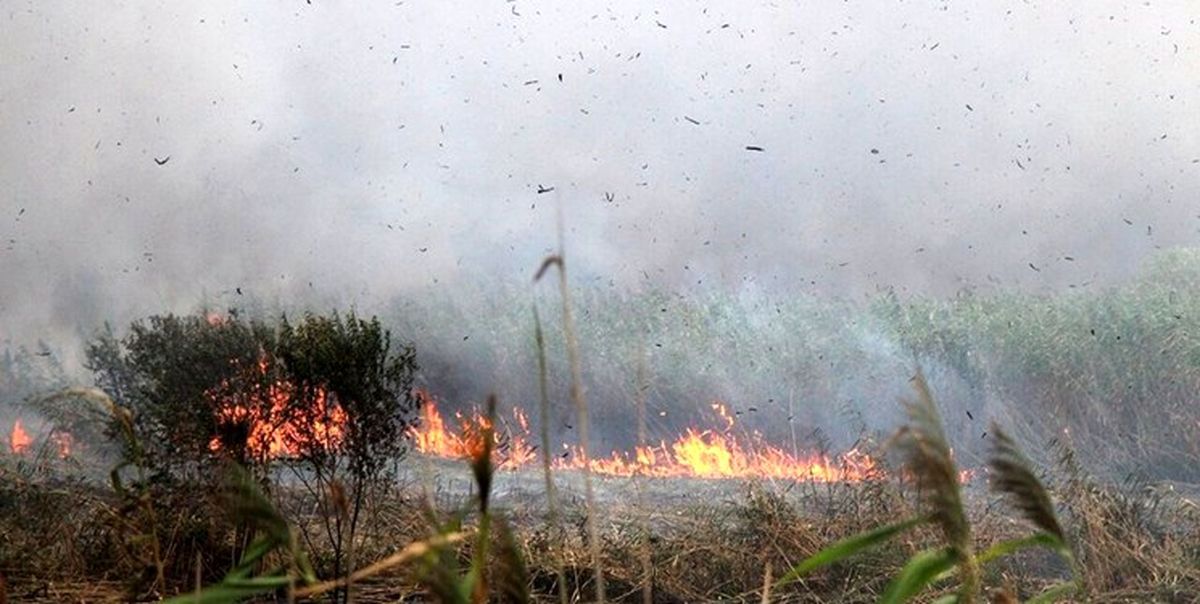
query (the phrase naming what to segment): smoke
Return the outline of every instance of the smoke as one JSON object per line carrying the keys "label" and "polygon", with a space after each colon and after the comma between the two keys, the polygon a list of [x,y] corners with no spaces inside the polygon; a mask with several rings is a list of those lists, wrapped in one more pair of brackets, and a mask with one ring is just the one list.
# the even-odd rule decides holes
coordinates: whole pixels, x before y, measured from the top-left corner
{"label": "smoke", "polygon": [[381,299],[418,287],[448,286],[483,275],[522,280],[553,240],[555,204],[565,207],[570,247],[583,274],[628,285],[643,281],[682,286],[802,288],[823,294],[854,295],[884,286],[935,294],[989,281],[1036,290],[1122,279],[1150,249],[1193,241],[1200,137],[1194,126],[1200,28],[1184,6],[1108,3],[967,7],[946,4],[817,6],[723,3],[652,8],[639,2],[557,3],[496,2],[468,11],[447,4],[344,7],[324,3],[164,5],[28,4],[3,14],[0,119],[4,282],[0,302],[10,333],[44,334],[48,328],[193,306],[204,296],[231,301],[237,288],[264,296]]}
{"label": "smoke", "polygon": [[[1187,4],[1079,3],[960,5],[941,2],[906,4],[691,3],[495,1],[464,9],[453,3],[390,3],[349,7],[317,0],[312,3],[28,3],[0,13],[0,270],[0,335],[11,342],[76,341],[107,319],[118,326],[148,314],[261,304],[287,308],[390,308],[398,298],[450,300],[525,287],[540,259],[555,246],[556,213],[562,207],[572,276],[579,287],[819,298],[854,298],[886,288],[909,294],[945,295],[967,287],[1047,292],[1121,282],[1155,248],[1193,244],[1198,223],[1192,203],[1200,189],[1200,132],[1194,127],[1200,84],[1200,26]],[[485,341],[429,329],[421,341],[427,364],[457,375],[465,393],[528,373],[505,374],[503,360],[478,351]],[[879,349],[880,384],[902,374],[889,344],[867,335],[861,349]],[[855,399],[882,389],[851,379],[829,386],[833,399]],[[697,383],[720,394],[740,377],[708,375]],[[703,351],[690,351],[684,360],[704,364]]]}

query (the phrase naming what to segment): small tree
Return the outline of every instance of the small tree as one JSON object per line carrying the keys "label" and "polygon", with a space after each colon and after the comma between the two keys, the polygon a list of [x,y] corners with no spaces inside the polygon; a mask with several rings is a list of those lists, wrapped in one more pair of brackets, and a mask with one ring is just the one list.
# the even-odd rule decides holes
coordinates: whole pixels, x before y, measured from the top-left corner
{"label": "small tree", "polygon": [[[119,341],[108,328],[89,344],[86,357],[100,387],[111,393],[119,405],[130,410],[129,428],[139,446],[136,457],[148,473],[137,491],[152,487],[161,496],[182,492],[177,486],[213,485],[227,460],[246,467],[264,486],[273,467],[291,467],[319,509],[324,530],[323,537],[303,532],[311,550],[316,539],[324,538],[333,557],[328,571],[339,576],[352,565],[353,543],[368,494],[387,474],[388,463],[406,452],[406,430],[415,419],[418,404],[412,392],[416,354],[411,346],[393,348],[389,334],[376,319],[366,320],[350,315],[306,316],[295,326],[284,316],[275,324],[232,316],[157,316],[133,324],[128,335]],[[240,526],[234,541],[245,546],[250,535]]]}
{"label": "small tree", "polygon": [[[418,403],[412,391],[416,366],[414,349],[409,345],[393,350],[389,334],[376,319],[362,320],[352,312],[344,317],[338,314],[327,317],[307,315],[295,326],[284,319],[279,334],[279,352],[293,391],[287,412],[292,418],[289,432],[299,476],[317,501],[332,554],[332,573],[338,577],[352,569],[355,537],[368,494],[388,475],[388,462],[406,453],[407,441],[404,436],[415,419]],[[332,599],[348,598],[348,590],[340,590]]]}
{"label": "small tree", "polygon": [[[111,393],[117,403],[132,411],[138,434],[147,449],[147,458],[158,476],[183,479],[208,476],[207,466],[218,457],[229,457],[260,472],[268,460],[250,445],[249,417],[270,419],[273,402],[265,395],[280,378],[277,367],[268,361],[275,356],[277,335],[263,322],[241,320],[235,317],[165,315],[132,324],[129,334],[119,343],[108,328],[87,346],[87,366],[94,372],[99,386]],[[240,418],[227,411],[233,407],[250,411]]]}

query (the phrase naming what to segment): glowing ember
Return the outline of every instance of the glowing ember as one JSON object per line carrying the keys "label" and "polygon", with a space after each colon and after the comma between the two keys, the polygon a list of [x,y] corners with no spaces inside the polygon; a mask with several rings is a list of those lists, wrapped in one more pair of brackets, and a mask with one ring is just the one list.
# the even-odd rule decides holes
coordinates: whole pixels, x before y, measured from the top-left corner
{"label": "glowing ember", "polygon": [[51,439],[60,457],[65,458],[70,457],[72,452],[73,439],[69,433],[63,432],[56,432],[51,435]]}
{"label": "glowing ember", "polygon": [[[252,387],[240,392],[225,383],[209,392],[209,398],[215,403],[217,424],[227,429],[234,427],[244,429],[246,450],[251,456],[262,460],[297,456],[317,449],[336,450],[344,440],[347,418],[345,412],[328,394],[324,388],[317,388],[307,396],[310,400],[304,405],[293,404],[299,393],[295,386],[282,380],[274,380],[265,385],[256,381]],[[209,449],[214,452],[222,451],[226,445],[220,436],[214,436],[209,443]],[[270,365],[264,357],[258,364],[259,376],[266,376]]]}
{"label": "glowing ember", "polygon": [[25,454],[32,446],[33,440],[22,424],[21,420],[17,419],[14,423],[10,435],[10,448],[13,453],[18,454]]}
{"label": "glowing ember", "polygon": [[[614,452],[607,457],[585,460],[578,450],[568,448],[564,457],[555,459],[554,465],[561,469],[580,469],[585,465],[598,474],[617,476],[728,478],[771,478],[826,482],[859,481],[882,477],[882,471],[875,460],[865,453],[853,449],[835,458],[817,454],[796,456],[763,442],[755,435],[740,441],[731,434],[735,423],[725,406],[713,404],[713,410],[726,425],[724,432],[690,429],[670,443],[664,442],[652,447],[638,447],[632,453]],[[448,458],[463,458],[479,448],[478,438],[488,420],[476,413],[467,416],[456,414],[458,431],[448,429],[433,399],[421,392],[423,402],[420,425],[409,430],[417,450],[425,454]],[[515,469],[536,462],[536,453],[529,444],[529,432],[524,413],[517,409],[514,413],[515,422],[496,432],[496,465],[506,469]]]}

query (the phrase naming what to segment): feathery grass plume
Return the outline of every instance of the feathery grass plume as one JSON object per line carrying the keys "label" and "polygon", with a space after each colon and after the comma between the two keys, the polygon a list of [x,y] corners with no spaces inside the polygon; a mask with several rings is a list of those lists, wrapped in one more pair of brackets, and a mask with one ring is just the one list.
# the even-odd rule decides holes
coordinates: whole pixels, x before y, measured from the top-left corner
{"label": "feathery grass plume", "polygon": [[495,395],[489,395],[486,404],[486,421],[482,422],[479,439],[468,439],[468,445],[474,445],[474,449],[468,452],[472,472],[479,490],[479,506],[481,514],[486,517],[489,510],[491,485],[494,475],[494,469],[492,457],[495,446],[495,419],[497,403]]}
{"label": "feathery grass plume", "polygon": [[472,604],[481,604],[487,601],[489,591],[487,567],[491,537],[492,515],[490,509],[491,488],[494,476],[493,454],[496,442],[495,433],[495,424],[497,401],[495,395],[489,395],[486,404],[486,421],[482,422],[479,439],[473,450],[469,451],[469,461],[478,491],[477,501],[480,515],[479,526],[468,572],[459,585],[459,594],[467,597]]}
{"label": "feathery grass plume", "polygon": [[990,429],[993,439],[993,454],[989,461],[991,470],[990,483],[993,491],[1006,495],[1008,500],[1034,526],[1066,543],[1066,536],[1061,526],[1049,494],[1041,482],[1034,474],[1029,461],[1017,447],[1014,441],[1000,426],[993,422]]}
{"label": "feathery grass plume", "polygon": [[1052,602],[1078,590],[1082,584],[1083,575],[1060,522],[1048,491],[1031,469],[1032,464],[1018,448],[1015,442],[1000,426],[993,422],[990,429],[994,437],[993,453],[989,461],[992,491],[1005,495],[1007,499],[1025,518],[1041,532],[1026,538],[997,544],[981,555],[981,559],[987,560],[1030,547],[1045,547],[1053,550],[1070,563],[1073,579],[1054,585],[1042,592],[1034,601]]}
{"label": "feathery grass plume", "polygon": [[[539,434],[548,513],[547,522],[552,535],[558,535],[558,513],[552,466],[549,427],[551,421],[548,382],[548,375],[544,335],[536,303],[533,306],[533,313],[538,364],[539,406]],[[555,552],[555,570],[557,577],[560,604],[568,604],[569,599],[561,554]]]}
{"label": "feathery grass plume", "polygon": [[572,317],[563,240],[563,226],[560,206],[558,230],[559,244],[559,253],[546,258],[534,277],[536,283],[552,265],[557,265],[559,276],[559,288],[562,305],[564,338],[570,373],[570,394],[576,408],[579,439],[579,454],[583,457],[582,472],[585,490],[586,524],[589,551],[594,571],[597,603],[603,604],[606,599],[602,560],[596,518],[595,498],[590,466],[589,433],[589,415],[586,397],[583,390],[581,362],[579,356],[579,347]]}
{"label": "feathery grass plume", "polygon": [[899,446],[906,456],[906,469],[915,480],[924,499],[932,521],[941,528],[947,546],[952,550],[958,565],[961,584],[959,595],[959,604],[972,604],[979,593],[980,580],[978,564],[974,556],[970,525],[965,513],[959,481],[959,473],[942,426],[941,419],[923,373],[919,371],[912,379],[916,393],[916,399],[904,401],[910,422],[897,434]]}
{"label": "feathery grass plume", "polygon": [[[485,419],[480,422],[480,432],[466,441],[468,462],[478,491],[474,499],[479,515],[479,523],[467,569],[462,569],[458,552],[442,547],[428,549],[422,557],[423,562],[420,574],[420,582],[438,601],[447,604],[475,604],[486,602],[488,597],[487,564],[491,533],[492,515],[490,509],[490,493],[494,472],[492,457],[495,444],[494,428],[496,400],[494,394],[487,399]],[[444,522],[438,520],[436,510],[430,507],[427,511],[438,536],[462,532],[467,508],[454,513]]]}

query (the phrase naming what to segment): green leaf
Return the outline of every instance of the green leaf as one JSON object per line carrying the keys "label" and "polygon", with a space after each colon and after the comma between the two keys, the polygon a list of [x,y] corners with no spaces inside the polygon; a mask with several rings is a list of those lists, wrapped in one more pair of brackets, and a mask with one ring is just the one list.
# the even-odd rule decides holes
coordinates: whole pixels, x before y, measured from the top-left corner
{"label": "green leaf", "polygon": [[833,544],[803,561],[779,579],[776,585],[782,586],[796,580],[814,570],[834,563],[857,553],[879,545],[900,533],[926,522],[928,518],[921,517],[911,519],[898,523],[881,527],[844,539]]}
{"label": "green leaf", "polygon": [[1015,539],[1000,542],[993,545],[976,557],[981,565],[1002,557],[1010,555],[1021,550],[1038,547],[1043,547],[1069,556],[1069,550],[1059,537],[1046,532],[1040,532],[1028,537]]}
{"label": "green leaf", "polygon": [[956,593],[940,597],[932,602],[931,604],[956,604],[959,599],[959,595]]}
{"label": "green leaf", "polygon": [[225,582],[205,588],[198,592],[186,593],[167,600],[164,604],[231,604],[243,601],[247,598],[258,595],[273,592],[288,586],[290,581],[288,577],[261,577],[252,579],[245,579],[232,582]]}
{"label": "green leaf", "polygon": [[919,553],[912,557],[898,575],[889,586],[880,601],[881,604],[899,604],[905,602],[918,593],[945,571],[953,567],[959,560],[958,553],[950,547],[938,550],[929,550]]}
{"label": "green leaf", "polygon": [[1027,604],[1050,604],[1076,591],[1078,587],[1074,581],[1056,584],[1046,589],[1042,593],[1027,601]]}
{"label": "green leaf", "polygon": [[274,540],[267,537],[260,537],[250,544],[244,552],[238,565],[226,575],[226,580],[233,579],[241,579],[249,576],[256,563],[276,548],[278,544]]}
{"label": "green leaf", "polygon": [[318,581],[315,571],[307,554],[303,549],[296,547],[292,554],[296,566],[301,578],[305,584],[312,584]]}

